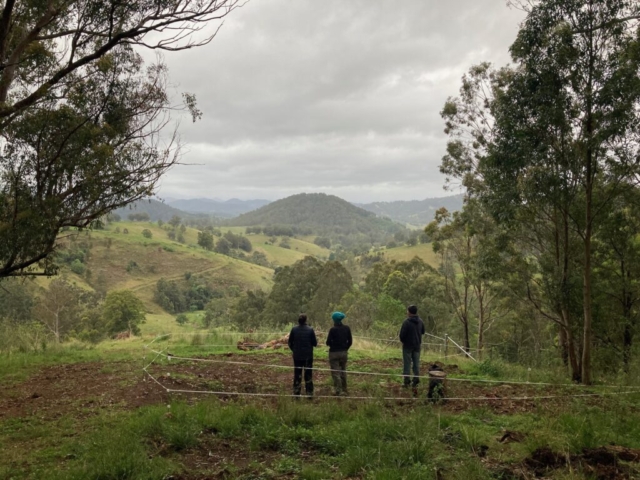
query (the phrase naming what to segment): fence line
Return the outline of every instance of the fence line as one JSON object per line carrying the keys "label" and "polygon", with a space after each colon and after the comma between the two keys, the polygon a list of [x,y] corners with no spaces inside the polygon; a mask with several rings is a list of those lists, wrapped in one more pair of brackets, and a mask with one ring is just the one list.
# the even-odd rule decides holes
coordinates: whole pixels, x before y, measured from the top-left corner
{"label": "fence line", "polygon": [[[621,395],[638,394],[638,391],[626,391],[624,392],[611,392],[563,395],[547,395],[527,396],[505,397],[496,398],[492,397],[447,397],[444,401],[483,401],[487,402],[526,401],[546,399],[569,398],[599,397]],[[222,396],[236,396],[282,398],[301,398],[301,395],[269,393],[235,392],[200,390],[172,389],[165,386],[154,377],[144,368],[145,373],[168,393],[199,394]],[[368,396],[348,396],[316,395],[312,398],[328,399],[353,400],[417,401],[426,399],[417,397],[390,397]]]}
{"label": "fence line", "polygon": [[[506,384],[540,386],[567,387],[596,388],[606,388],[633,389],[638,390],[640,387],[634,386],[596,385],[562,384],[557,384],[546,382],[511,381],[505,380],[470,379],[455,378],[447,377],[447,381],[457,382],[478,383]],[[290,370],[296,368],[291,365],[265,364],[250,362],[197,358],[176,356],[153,350],[151,351],[164,357],[170,362],[171,359],[204,363],[211,363],[239,365],[268,368],[285,369]],[[399,373],[393,373],[371,372],[348,370],[345,372],[349,374],[389,377],[401,377],[405,375]],[[317,371],[327,372],[340,371],[327,368],[315,367],[310,370]],[[430,379],[431,377],[422,375],[413,378],[426,379]]]}

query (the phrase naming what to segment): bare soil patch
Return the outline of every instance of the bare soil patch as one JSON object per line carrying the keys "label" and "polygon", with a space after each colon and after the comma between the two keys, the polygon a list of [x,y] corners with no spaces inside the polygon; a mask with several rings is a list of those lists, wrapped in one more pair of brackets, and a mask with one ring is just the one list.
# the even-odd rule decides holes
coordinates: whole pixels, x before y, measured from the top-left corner
{"label": "bare soil patch", "polygon": [[45,419],[57,418],[68,413],[73,413],[77,416],[87,416],[102,409],[112,408],[134,408],[144,405],[159,403],[167,400],[166,392],[144,380],[139,364],[128,362],[113,362],[107,363],[92,362],[84,363],[57,365],[43,368],[25,381],[0,390],[0,418],[17,417],[36,415]]}
{"label": "bare soil patch", "polygon": [[[183,390],[189,393],[168,393],[142,373],[141,364],[134,362],[97,362],[60,365],[45,367],[25,381],[0,390],[0,418],[37,415],[43,418],[55,418],[71,412],[80,416],[108,408],[131,409],[150,404],[166,403],[173,399],[197,400],[218,391],[217,397],[228,400],[246,397],[235,395],[225,395],[225,392],[280,395],[291,395],[293,375],[290,356],[286,354],[270,353],[246,355],[228,353],[203,358],[217,362],[177,361],[158,361],[149,367],[149,371],[163,386],[172,390]],[[542,401],[546,407],[561,408],[568,403],[568,397],[541,400],[512,398],[584,393],[579,389],[565,390],[554,387],[541,387],[522,385],[475,384],[449,381],[447,385],[447,397],[481,398],[482,400],[454,400],[443,403],[442,409],[453,412],[462,411],[481,406],[499,414],[521,413],[537,409]],[[392,397],[401,399],[389,403],[393,405],[416,405],[411,389],[404,389],[397,377],[349,374],[349,397]],[[349,368],[366,371],[377,372],[393,369],[399,372],[402,367],[397,361],[366,359],[351,363]],[[316,397],[332,396],[333,390],[330,372],[317,370],[314,374],[315,392]],[[423,380],[418,391],[418,398],[425,400],[428,382]],[[329,363],[315,360],[314,367],[329,368]],[[445,371],[457,371],[457,365],[443,365]],[[277,401],[277,397],[266,397],[261,401],[270,402]],[[269,364],[287,368],[265,367]],[[316,401],[336,401],[320,398]],[[350,401],[348,396],[339,401]]]}

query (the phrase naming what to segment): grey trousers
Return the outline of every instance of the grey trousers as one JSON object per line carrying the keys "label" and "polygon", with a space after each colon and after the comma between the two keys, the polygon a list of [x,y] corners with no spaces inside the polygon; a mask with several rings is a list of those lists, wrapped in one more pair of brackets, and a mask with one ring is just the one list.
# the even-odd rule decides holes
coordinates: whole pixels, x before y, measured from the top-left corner
{"label": "grey trousers", "polygon": [[420,349],[415,350],[403,348],[403,367],[404,385],[410,385],[410,371],[412,366],[413,374],[413,380],[412,382],[415,387],[420,383],[419,377],[420,373]]}
{"label": "grey trousers", "polygon": [[347,393],[347,382],[346,367],[348,356],[348,352],[344,351],[345,352],[329,352],[329,361],[332,372],[331,372],[334,384],[336,394]]}

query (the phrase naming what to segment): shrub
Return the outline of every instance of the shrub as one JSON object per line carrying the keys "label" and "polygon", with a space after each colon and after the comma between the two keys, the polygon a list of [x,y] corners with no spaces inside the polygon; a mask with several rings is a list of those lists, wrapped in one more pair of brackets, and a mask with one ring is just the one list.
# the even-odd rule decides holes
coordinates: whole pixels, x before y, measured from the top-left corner
{"label": "shrub", "polygon": [[188,323],[188,317],[184,314],[180,314],[176,316],[176,321],[179,325],[183,325],[187,323]]}
{"label": "shrub", "polygon": [[152,238],[152,232],[148,229],[144,229],[142,232],[143,237],[148,238],[148,239]]}
{"label": "shrub", "polygon": [[71,263],[70,268],[73,272],[79,275],[82,275],[85,271],[85,266],[78,258]]}

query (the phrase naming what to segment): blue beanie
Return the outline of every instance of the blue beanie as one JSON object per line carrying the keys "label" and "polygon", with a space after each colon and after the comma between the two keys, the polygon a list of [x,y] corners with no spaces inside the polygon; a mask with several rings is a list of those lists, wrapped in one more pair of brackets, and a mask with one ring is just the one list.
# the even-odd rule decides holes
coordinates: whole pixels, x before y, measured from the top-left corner
{"label": "blue beanie", "polygon": [[331,317],[334,322],[336,323],[340,323],[346,316],[344,313],[336,311],[336,312],[333,313]]}

